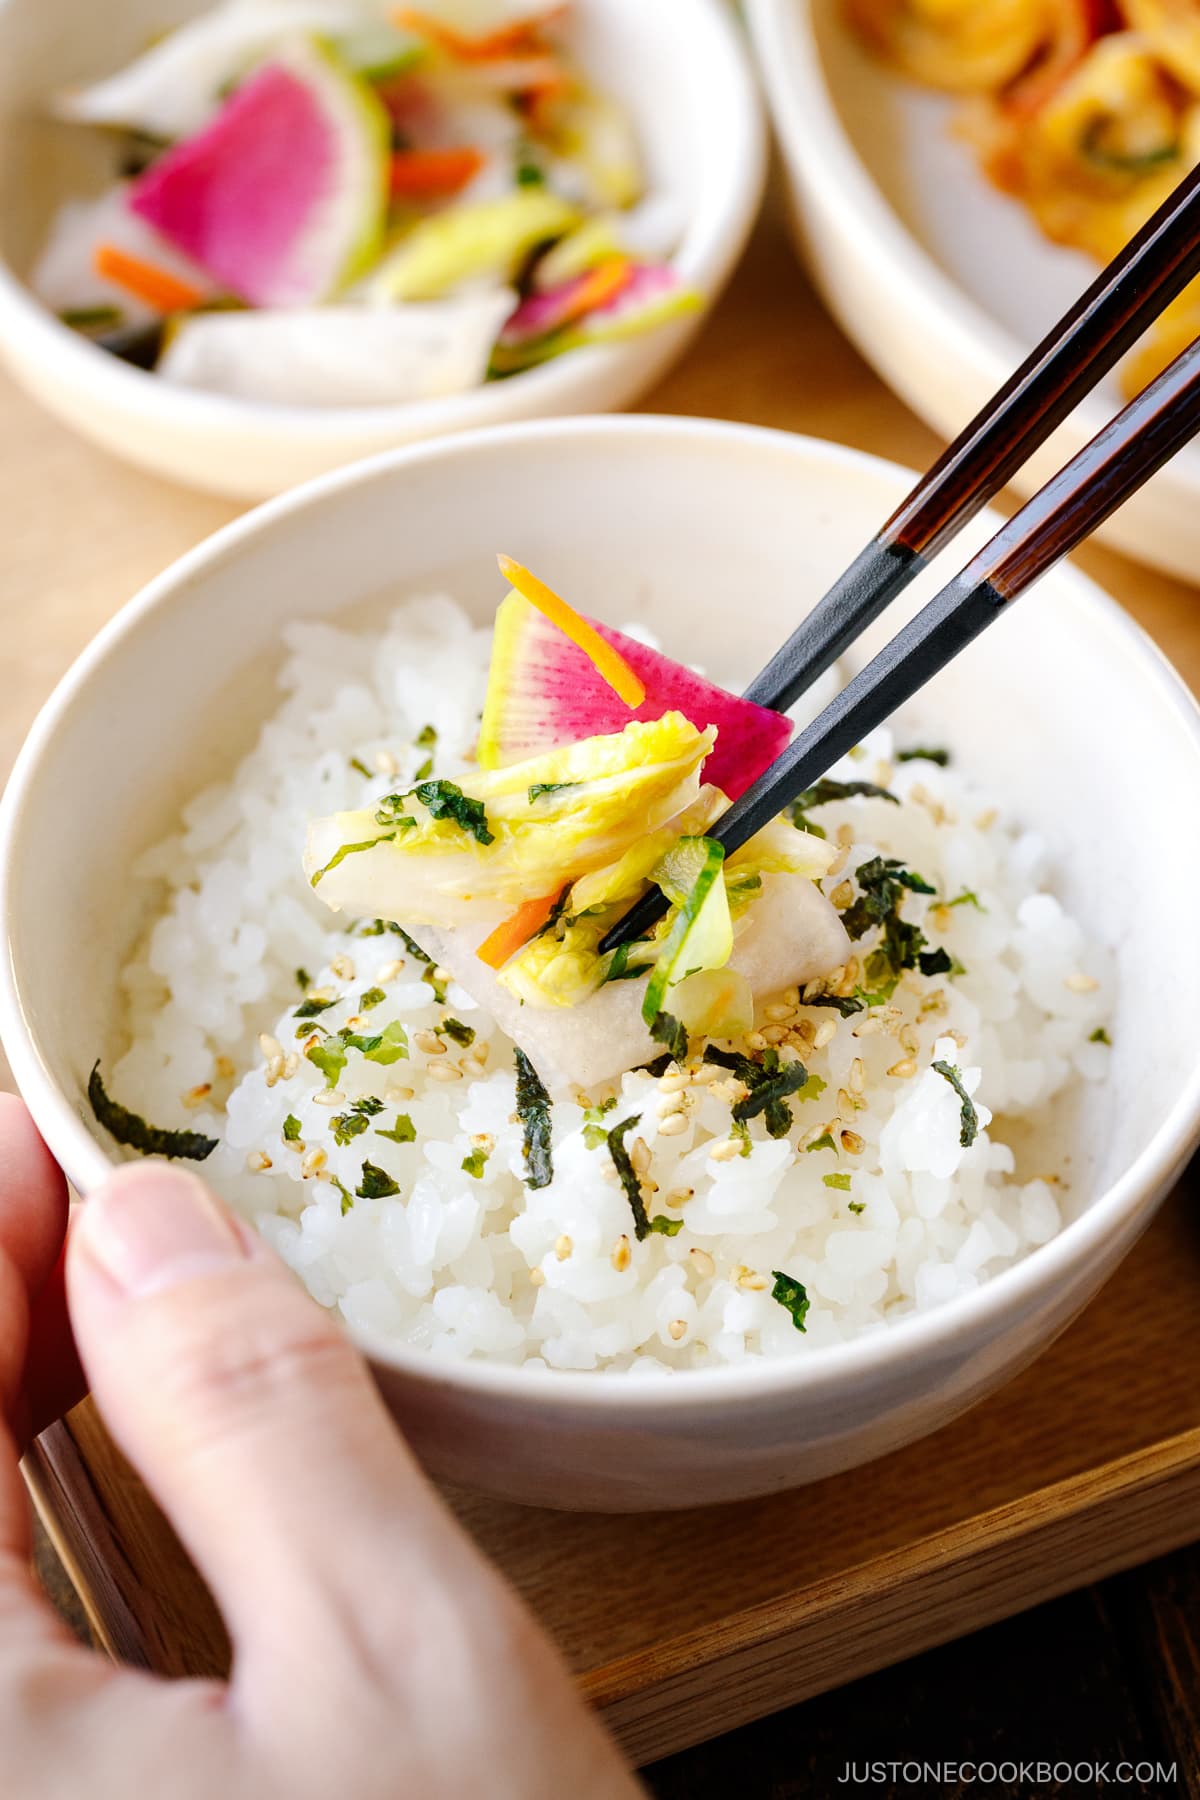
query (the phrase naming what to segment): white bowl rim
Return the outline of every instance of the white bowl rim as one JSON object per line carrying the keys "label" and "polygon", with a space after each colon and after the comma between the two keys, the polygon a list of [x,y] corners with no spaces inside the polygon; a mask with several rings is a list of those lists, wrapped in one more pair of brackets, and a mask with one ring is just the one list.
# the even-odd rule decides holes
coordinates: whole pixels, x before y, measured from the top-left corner
{"label": "white bowl rim", "polygon": [[[576,386],[620,369],[643,339],[582,348],[509,378],[438,399],[374,406],[286,406],[216,394],[170,382],[109,354],[63,324],[0,256],[0,343],[14,359],[40,366],[53,361],[96,393],[98,401],[148,422],[201,431],[226,430],[299,438],[316,447],[358,432],[372,435],[456,432],[506,421],[514,382],[525,403],[564,410]],[[709,309],[737,260],[760,205],[767,165],[767,128],[748,46],[721,0],[675,0],[690,11],[685,32],[708,31],[728,69],[727,180],[710,188],[690,212],[679,247],[670,260],[683,281],[701,292],[703,313]]]}
{"label": "white bowl rim", "polygon": [[[1006,1316],[1042,1302],[1075,1265],[1086,1263],[1107,1235],[1135,1220],[1147,1196],[1166,1182],[1200,1141],[1200,1066],[1196,1067],[1166,1118],[1125,1172],[1052,1239],[975,1290],[865,1336],[745,1367],[638,1373],[594,1371],[544,1371],[474,1360],[452,1362],[395,1346],[362,1329],[345,1328],[366,1355],[430,1389],[448,1386],[568,1410],[581,1404],[605,1416],[673,1406],[732,1407],[791,1390],[820,1394],[909,1355],[914,1361],[951,1350],[960,1326],[999,1332]],[[406,446],[337,469],[252,509],[205,539],[143,588],[108,621],[65,673],[36,717],[15,764],[0,805],[0,918],[9,918],[15,841],[22,826],[28,783],[60,723],[92,676],[151,611],[200,581],[209,568],[238,558],[246,543],[343,490],[401,477],[406,468],[490,449],[519,453],[524,442],[629,437],[659,441],[664,456],[685,442],[702,439],[715,448],[795,457],[799,473],[811,458],[908,481],[914,477],[902,464],[826,440],[740,423],[644,413],[527,421]],[[22,1012],[19,979],[8,942],[0,966],[0,1032],[21,1092],[52,1151],[60,1144],[85,1193],[116,1167],[48,1072]],[[1162,712],[1184,730],[1200,763],[1200,706],[1161,650],[1117,602],[1068,563],[1052,575],[1094,614],[1096,630],[1114,639],[1114,653],[1137,664],[1159,691]]]}
{"label": "white bowl rim", "polygon": [[[837,196],[839,229],[911,296],[911,304],[919,305],[930,336],[959,346],[958,352],[996,389],[1030,356],[1035,344],[1021,340],[974,299],[938,262],[895,212],[863,161],[832,100],[811,23],[811,0],[746,0],[746,13],[774,125],[791,162],[821,169],[830,193]],[[1092,393],[1082,399],[1070,418],[1081,442],[1108,422],[1114,409]]]}

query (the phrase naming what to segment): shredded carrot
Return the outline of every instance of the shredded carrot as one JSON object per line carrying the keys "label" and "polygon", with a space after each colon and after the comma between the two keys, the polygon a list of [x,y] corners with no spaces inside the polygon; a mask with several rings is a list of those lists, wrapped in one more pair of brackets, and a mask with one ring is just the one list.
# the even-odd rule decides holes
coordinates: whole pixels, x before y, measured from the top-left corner
{"label": "shredded carrot", "polygon": [[97,276],[122,287],[149,306],[162,313],[180,312],[194,309],[203,303],[205,296],[200,290],[166,270],[124,251],[110,243],[100,243],[94,251],[93,266]]}
{"label": "shredded carrot", "polygon": [[544,51],[545,46],[539,34],[539,26],[562,8],[552,7],[536,21],[517,23],[481,37],[471,38],[416,8],[401,6],[393,16],[396,24],[425,38],[457,60],[471,62],[485,62]]}
{"label": "shredded carrot", "polygon": [[553,894],[524,902],[511,917],[501,923],[479,946],[476,952],[477,957],[492,969],[499,969],[540,930],[549,919],[560,896],[561,889]]}
{"label": "shredded carrot", "polygon": [[578,284],[565,303],[559,321],[560,325],[573,321],[611,301],[629,284],[635,266],[625,257],[615,256],[605,260],[579,278]]}
{"label": "shredded carrot", "polygon": [[390,182],[392,197],[417,200],[446,197],[459,192],[484,166],[485,158],[480,151],[472,147],[438,150],[403,150],[394,153],[391,160]]}
{"label": "shredded carrot", "polygon": [[501,572],[516,590],[584,652],[601,676],[631,709],[636,709],[645,699],[645,685],[626,661],[586,620],[536,577],[511,557],[501,554],[497,558]]}

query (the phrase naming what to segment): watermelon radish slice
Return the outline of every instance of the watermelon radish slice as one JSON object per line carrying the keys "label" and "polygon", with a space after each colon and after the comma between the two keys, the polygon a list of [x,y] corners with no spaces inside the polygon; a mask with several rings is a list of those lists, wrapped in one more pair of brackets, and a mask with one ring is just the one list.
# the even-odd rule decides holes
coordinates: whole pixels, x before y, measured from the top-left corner
{"label": "watermelon radish slice", "polygon": [[718,741],[704,768],[704,778],[735,800],[774,761],[791,736],[792,721],[777,713],[735,696],[653,649],[599,621],[589,621],[640,677],[646,689],[646,699],[633,711],[625,705],[583,651],[519,594],[509,593],[496,614],[490,672],[478,748],[479,766],[491,770],[593,736],[620,732],[631,720],[654,721],[669,711],[678,711],[699,729],[717,726]]}
{"label": "watermelon radish slice", "polygon": [[566,327],[535,338],[525,333],[514,339],[507,328],[493,358],[493,371],[502,375],[513,374],[573,349],[618,342],[640,335],[702,307],[701,295],[684,284],[673,267],[665,264],[635,264],[628,279],[612,297]]}
{"label": "watermelon radish slice", "polygon": [[390,129],[385,109],[370,88],[351,74],[317,40],[298,40],[238,88],[207,127],[161,156],[132,186],[129,204],[135,213],[202,266],[235,295],[255,306],[304,306],[324,300],[359,275],[379,255],[386,212]]}

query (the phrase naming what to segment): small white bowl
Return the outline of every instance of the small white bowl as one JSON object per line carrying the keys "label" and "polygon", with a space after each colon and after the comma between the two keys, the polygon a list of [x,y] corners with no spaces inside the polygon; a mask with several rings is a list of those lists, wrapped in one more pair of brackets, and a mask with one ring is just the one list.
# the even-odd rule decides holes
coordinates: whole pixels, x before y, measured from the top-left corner
{"label": "small white bowl", "polygon": [[[865,357],[918,414],[949,440],[959,432],[1099,271],[1090,258],[1047,241],[1023,206],[987,183],[970,146],[951,130],[955,100],[918,87],[868,54],[845,21],[842,0],[748,0],[747,16],[776,130],[785,156],[800,246],[831,310]],[[1195,581],[1200,551],[1200,449],[1184,450],[1104,526],[1099,536],[1121,550],[1187,581]],[[1044,481],[1100,429],[1124,399],[1110,376],[1034,457],[1012,485],[1026,494]]]}
{"label": "small white bowl", "polygon": [[[180,483],[237,498],[260,499],[363,456],[429,437],[521,419],[617,409],[633,402],[679,358],[703,318],[700,310],[623,343],[573,352],[527,373],[453,397],[406,406],[281,408],[186,389],[121,362],[62,325],[34,296],[21,277],[31,267],[56,205],[73,194],[99,190],[112,175],[100,135],[46,121],[45,106],[51,93],[118,67],[164,27],[204,9],[200,0],[123,0],[119,7],[98,7],[83,0],[4,0],[0,14],[0,353],[16,376],[66,422],[120,456]],[[652,186],[676,206],[686,225],[674,262],[683,279],[712,303],[733,270],[757,212],[765,166],[765,130],[757,88],[741,36],[721,0],[576,0],[569,38],[581,65],[625,105],[636,123]]]}
{"label": "small white bowl", "polygon": [[[827,443],[733,425],[644,417],[540,422],[410,448],[332,476],[234,523],[177,563],[124,608],[70,670],[34,725],[0,808],[0,907],[8,935],[0,988],[0,1035],[42,1133],[82,1193],[103,1177],[116,1151],[92,1119],[84,1093],[93,1058],[118,1050],[117,976],[138,928],[127,873],[137,854],[176,825],[180,803],[242,756],[277,703],[272,685],[284,624],[299,617],[341,618],[407,592],[446,589],[486,621],[496,605],[495,547],[505,545],[584,608],[616,621],[634,616],[733,685],[751,674],[896,504],[912,478],[902,469]],[[1111,1079],[1057,1105],[1047,1132],[1080,1214],[1051,1242],[971,1294],[867,1337],[790,1360],[683,1374],[577,1374],[444,1361],[362,1339],[384,1393],[429,1466],[448,1477],[522,1502],[590,1509],[668,1508],[767,1493],[842,1470],[937,1428],[1030,1361],[1088,1301],[1145,1226],[1200,1135],[1200,935],[1190,928],[1189,901],[1200,889],[1200,713],[1169,666],[1124,612],[1068,566],[997,624],[928,689],[909,727],[953,746],[963,765],[1054,847],[1055,888],[1093,937],[1112,947],[1117,971]],[[873,630],[876,645],[912,606],[902,606]]]}

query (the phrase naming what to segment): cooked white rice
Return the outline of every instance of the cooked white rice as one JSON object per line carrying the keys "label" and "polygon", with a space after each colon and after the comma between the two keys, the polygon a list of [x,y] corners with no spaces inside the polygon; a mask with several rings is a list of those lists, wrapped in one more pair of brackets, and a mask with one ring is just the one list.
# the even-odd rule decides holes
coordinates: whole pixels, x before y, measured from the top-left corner
{"label": "cooked white rice", "polygon": [[[1064,1217],[1062,1169],[1015,1170],[1013,1151],[989,1125],[1034,1117],[1077,1080],[1104,1077],[1105,962],[1045,886],[1046,845],[998,812],[954,764],[893,760],[891,734],[881,730],[834,774],[887,786],[902,804],[870,798],[828,803],[816,817],[845,853],[823,885],[842,908],[856,891],[853,870],[877,855],[896,857],[938,890],[906,898],[904,913],[963,967],[953,978],[906,974],[888,1006],[846,1018],[775,995],[760,1007],[759,1038],[803,1061],[825,1088],[795,1102],[791,1135],[773,1140],[754,1119],[747,1147],[731,1129],[731,1106],[743,1091],[724,1069],[696,1063],[658,1078],[631,1072],[617,1088],[553,1103],[553,1182],[528,1188],[511,1045],[453,983],[439,1003],[435,978],[392,931],[334,917],[308,889],[300,865],[307,820],[391,792],[424,764],[432,725],[436,774],[452,775],[471,755],[491,643],[448,599],[405,605],[381,633],[302,623],[288,630],[283,703],[230,783],[208,789],[185,809],[180,832],[145,856],[138,874],[167,887],[160,912],[124,974],[131,1048],[111,1072],[110,1091],[156,1123],[202,1130],[220,1140],[203,1171],[281,1253],[320,1303],[383,1338],[455,1358],[480,1356],[547,1369],[685,1368],[791,1355],[878,1328],[968,1291],[1054,1236]],[[385,1066],[352,1049],[333,1089],[304,1053],[306,1034],[352,1023],[361,1036],[404,1022],[410,1055]],[[639,1241],[603,1132],[636,1113],[628,1138],[650,1213],[683,1222],[680,1231]],[[805,1284],[810,1302],[803,1333],[771,1291],[778,1270]],[[963,1148],[960,1098],[933,1062],[955,1067],[978,1112],[979,1135]],[[396,1195],[361,1198],[365,1160],[384,1172]],[[308,1027],[294,1012],[306,995],[334,1002]],[[615,1092],[608,1112],[585,1114]]]}

